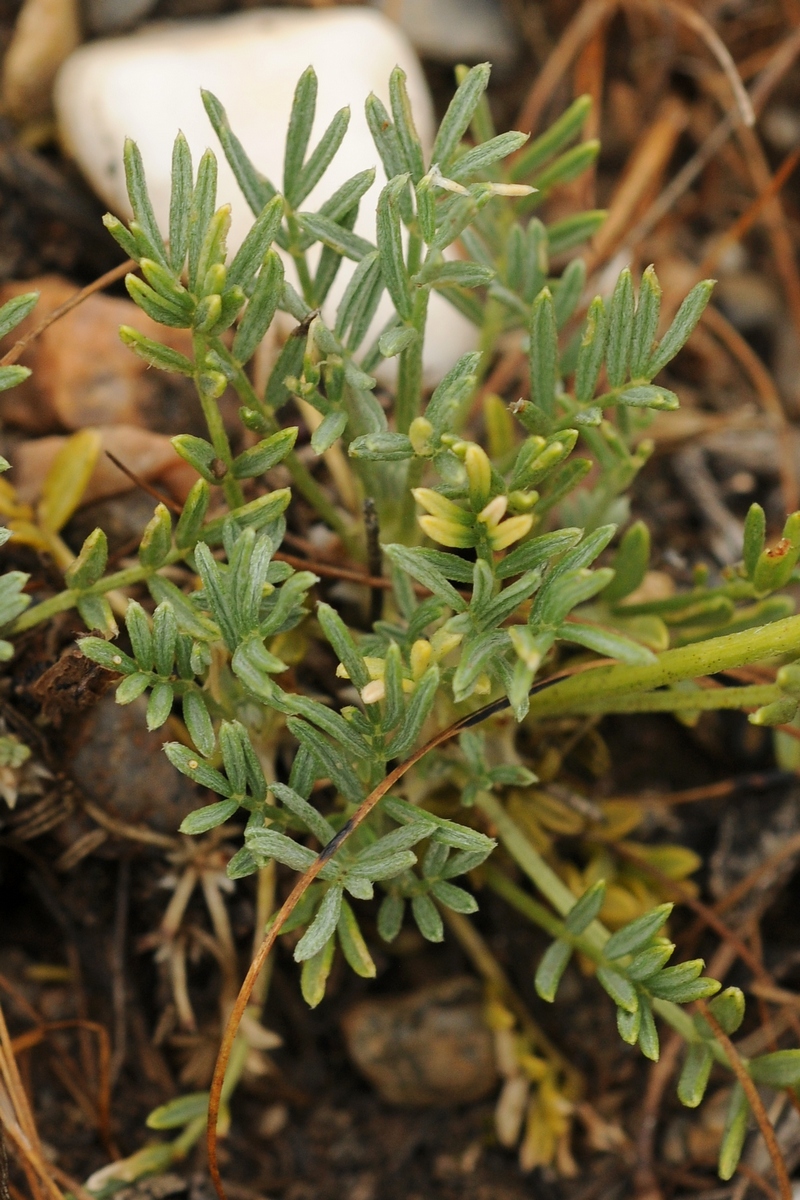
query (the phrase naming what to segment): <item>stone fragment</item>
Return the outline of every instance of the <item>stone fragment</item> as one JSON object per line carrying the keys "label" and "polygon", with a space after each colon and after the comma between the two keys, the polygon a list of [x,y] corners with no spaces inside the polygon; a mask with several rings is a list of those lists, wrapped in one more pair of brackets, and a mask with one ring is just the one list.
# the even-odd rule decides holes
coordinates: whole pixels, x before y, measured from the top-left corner
{"label": "stone fragment", "polygon": [[[82,500],[82,507],[104,498],[127,492],[135,485],[111,460],[106,451],[114,455],[140,479],[146,482],[159,481],[177,502],[182,503],[198,476],[196,472],[178,456],[167,437],[127,424],[101,427],[101,453]],[[66,441],[66,436],[54,435],[22,442],[12,452],[12,471],[8,476],[23,503],[35,503],[40,494],[43,481],[56,456]]]}
{"label": "stone fragment", "polygon": [[732,324],[746,334],[773,330],[781,318],[781,304],[779,295],[773,283],[755,271],[731,271],[721,277],[715,288],[715,301],[723,310]]}
{"label": "stone fragment", "polygon": [[25,0],[17,18],[12,37],[2,65],[2,104],[14,119],[21,122],[41,119],[51,112],[52,85],[59,67],[80,42],[80,31],[77,0]]}
{"label": "stone fragment", "polygon": [[471,977],[458,977],[426,987],[400,998],[380,997],[361,1001],[347,1012],[342,1023],[348,1051],[357,1068],[388,1103],[413,1107],[471,1103],[487,1095],[497,1082],[492,1036],[483,1019],[480,985]]}
{"label": "stone fragment", "polygon": [[[94,42],[80,48],[62,67],[55,88],[55,103],[62,140],[96,191],[116,214],[130,215],[121,160],[124,138],[130,135],[141,149],[155,214],[163,232],[168,226],[172,144],[179,128],[189,141],[195,165],[208,145],[219,155],[218,202],[232,203],[231,251],[239,247],[253,218],[224,159],[202,105],[200,88],[210,89],[225,106],[232,127],[259,170],[280,188],[282,181],[284,143],[295,85],[310,62],[319,78],[318,104],[310,144],[315,145],[336,110],[350,104],[351,122],[337,155],[320,183],[303,202],[304,209],[313,210],[351,176],[373,165],[379,170],[376,182],[361,202],[356,232],[375,241],[375,205],[385,178],[364,114],[364,102],[372,90],[388,105],[388,79],[397,64],[407,73],[409,94],[421,140],[429,149],[434,136],[432,105],[419,62],[402,32],[382,14],[366,8],[332,7],[314,10],[268,9],[212,20],[152,25],[126,37]],[[426,382],[435,383],[460,355],[476,346],[477,330],[439,295],[431,297],[424,364]],[[345,260],[323,311],[329,322],[355,266]],[[373,327],[377,331],[393,310],[385,295]]]}
{"label": "stone fragment", "polygon": [[518,54],[518,40],[499,0],[371,0],[373,6],[392,16],[407,35],[421,56],[447,64],[490,62],[499,69],[511,66]]}
{"label": "stone fragment", "polygon": [[[120,341],[119,328],[124,323],[184,354],[191,356],[191,336],[188,331],[160,326],[129,300],[94,294],[47,328],[26,350],[19,361],[32,369],[32,375],[16,388],[0,394],[0,414],[5,422],[34,433],[121,423],[145,426],[164,433],[203,432],[198,402],[191,380],[151,368]],[[0,343],[0,354],[76,293],[76,286],[59,275],[48,275],[0,287],[0,304],[23,292],[39,291],[40,298],[31,315]]]}
{"label": "stone fragment", "polygon": [[110,556],[121,552],[130,553],[132,547],[137,545],[146,526],[152,517],[155,503],[154,498],[140,488],[133,488],[128,492],[106,498],[82,506],[70,520],[61,534],[67,545],[77,553],[85,540],[96,528],[101,528],[107,536]]}
{"label": "stone fragment", "polygon": [[163,753],[162,744],[170,738],[169,726],[150,734],[146,727],[147,698],[143,696],[128,706],[117,705],[113,694],[108,694],[87,715],[80,731],[77,750],[70,764],[71,775],[88,798],[107,808],[124,821],[136,823],[144,820],[152,829],[174,834],[183,819],[197,804],[197,793],[192,783],[174,769]]}

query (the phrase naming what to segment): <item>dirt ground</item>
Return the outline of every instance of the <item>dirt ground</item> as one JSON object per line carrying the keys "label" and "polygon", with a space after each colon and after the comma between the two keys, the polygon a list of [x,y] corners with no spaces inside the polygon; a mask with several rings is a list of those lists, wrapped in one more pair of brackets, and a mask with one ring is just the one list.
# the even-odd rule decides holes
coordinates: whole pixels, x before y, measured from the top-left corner
{"label": "dirt ground", "polygon": [[[719,277],[716,308],[671,372],[683,409],[658,421],[658,451],[634,486],[633,511],[651,526],[657,567],[684,585],[701,559],[719,568],[751,502],[763,503],[774,533],[788,505],[798,508],[800,393],[800,6],[796,0],[704,0],[691,6],[712,24],[757,100],[758,124],[713,142],[732,102],[717,60],[665,3],[613,4],[578,53],[569,54],[570,30],[600,0],[509,0],[505,8],[519,40],[519,59],[489,90],[498,129],[517,128],[520,112],[534,114],[538,128],[584,91],[596,97],[594,129],[604,144],[598,168],[552,200],[550,215],[588,207],[609,208],[608,230],[588,254],[598,275],[623,252],[640,268],[654,261],[667,294],[685,291],[702,273]],[[160,736],[143,735],[140,711],[113,712],[81,671],[42,678],[72,643],[80,624],[67,616],[27,637],[0,680],[0,721],[31,744],[40,773],[11,810],[0,801],[0,996],[43,1143],[62,1172],[75,1181],[146,1143],[146,1114],[175,1095],[208,1087],[219,1029],[220,972],[209,954],[190,955],[188,977],[197,1030],[186,1033],[177,1024],[169,979],[154,940],[180,864],[176,825],[193,800],[159,754]],[[474,971],[454,937],[432,947],[413,933],[386,949],[368,915],[364,926],[379,969],[375,983],[336,966],[325,1001],[313,1012],[302,1001],[290,947],[278,949],[263,1023],[283,1038],[265,1075],[248,1077],[234,1099],[232,1127],[220,1150],[230,1200],[614,1200],[618,1198],[774,1196],[755,1145],[732,1184],[722,1188],[713,1168],[721,1129],[713,1098],[726,1090],[722,1071],[700,1112],[682,1110],[675,1096],[675,1045],[666,1035],[661,1065],[650,1065],[616,1035],[613,1009],[593,980],[570,967],[558,1004],[548,1007],[535,996],[532,973],[547,940],[486,888],[475,924],[532,1015],[584,1077],[587,1107],[576,1114],[571,1143],[577,1174],[547,1168],[525,1174],[494,1136],[495,1090],[476,1103],[417,1109],[384,1104],[351,1064],[342,1031],[342,1016],[366,995],[395,996]],[[777,766],[770,736],[737,714],[719,713],[688,729],[667,717],[609,718],[572,738],[559,780],[593,802],[622,796],[650,798],[636,838],[685,846],[703,860],[671,925],[679,956],[700,955],[750,994],[744,1036],[769,1046],[797,1044],[775,1004],[752,993],[753,974],[709,919],[709,905],[724,913],[727,932],[743,939],[774,987],[800,994],[800,873],[800,791],[794,773]],[[34,134],[0,120],[0,285],[58,272],[78,288],[119,264],[121,255],[100,224],[102,209],[47,130]],[[136,491],[78,512],[65,535],[75,550],[95,523],[112,525],[112,553],[121,553],[153,509],[149,496]],[[176,1170],[118,1193],[126,1200],[212,1199],[201,1145]],[[256,910],[250,879],[226,900],[241,964],[247,962]],[[154,15],[187,17],[249,6],[210,0],[161,0]],[[777,1122],[788,1164],[800,1162],[800,1122],[790,1107]],[[53,585],[47,567],[30,551],[4,551],[42,587]],[[440,111],[453,91],[451,68],[424,63]],[[97,1024],[108,1033],[110,1052],[110,1113],[105,1111]],[[725,894],[765,863],[758,885],[726,912]],[[19,5],[1,0],[0,54],[7,45]],[[184,920],[191,930],[209,924],[201,894],[195,893]],[[0,452],[32,435],[8,419],[0,434]],[[565,740],[554,728],[530,752],[537,759]],[[11,1197],[27,1195],[26,1182],[11,1162]],[[599,1118],[619,1134],[609,1146],[597,1132]],[[798,851],[773,863],[777,850],[794,837]],[[186,429],[179,395],[174,408],[175,433]],[[304,515],[300,506],[289,528],[302,539]],[[47,1033],[46,1023],[79,1022]],[[338,595],[323,581],[319,598]]]}

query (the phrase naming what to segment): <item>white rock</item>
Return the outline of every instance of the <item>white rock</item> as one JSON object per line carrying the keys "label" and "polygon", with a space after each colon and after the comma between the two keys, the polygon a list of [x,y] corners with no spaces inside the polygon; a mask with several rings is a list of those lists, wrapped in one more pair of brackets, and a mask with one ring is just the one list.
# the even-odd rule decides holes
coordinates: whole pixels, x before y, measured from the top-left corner
{"label": "white rock", "polygon": [[107,35],[132,29],[148,16],[155,7],[158,0],[85,0],[84,10],[87,27],[90,32],[97,35]]}
{"label": "white rock", "polygon": [[46,116],[51,110],[51,90],[58,68],[80,42],[80,33],[77,0],[25,0],[17,18],[12,38],[3,63],[2,84],[2,99],[5,107],[17,121],[33,120]]}
{"label": "white rock", "polygon": [[515,61],[519,49],[518,40],[499,0],[371,0],[372,5],[393,18],[405,32],[421,55],[446,64],[469,63],[491,61],[496,68],[508,67]]}
{"label": "white rock", "polygon": [[[342,146],[321,183],[303,203],[311,211],[353,174],[370,166],[379,168],[376,183],[362,201],[356,231],[374,241],[376,196],[386,180],[364,116],[364,102],[372,90],[388,105],[388,78],[396,64],[404,70],[422,144],[431,146],[434,131],[431,101],[418,60],[404,35],[383,15],[365,8],[339,7],[321,10],[264,10],[213,20],[152,25],[130,36],[91,43],[77,50],[62,67],[56,83],[55,103],[62,139],[94,188],[116,214],[129,215],[121,157],[124,137],[133,137],[142,152],[152,202],[162,231],[168,227],[171,148],[178,129],[184,130],[196,162],[209,145],[220,159],[218,202],[233,203],[229,248],[236,251],[253,219],[225,161],[202,105],[199,88],[210,89],[225,106],[232,126],[259,171],[281,187],[284,143],[296,80],[311,62],[320,80],[312,147],[336,110],[349,103],[352,118]],[[424,366],[426,383],[436,383],[460,355],[476,346],[476,329],[436,294],[431,299]],[[355,266],[345,261],[323,312],[329,320]],[[376,331],[392,312],[386,296],[375,322]]]}

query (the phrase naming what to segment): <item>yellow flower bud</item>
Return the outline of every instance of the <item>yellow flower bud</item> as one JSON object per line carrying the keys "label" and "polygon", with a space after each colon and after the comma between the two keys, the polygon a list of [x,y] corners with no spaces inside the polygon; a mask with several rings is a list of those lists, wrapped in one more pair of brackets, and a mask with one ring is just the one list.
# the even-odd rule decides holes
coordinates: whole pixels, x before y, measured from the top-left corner
{"label": "yellow flower bud", "polygon": [[510,509],[514,512],[527,512],[533,509],[539,498],[539,493],[535,490],[525,491],[517,490],[509,494],[508,499]]}
{"label": "yellow flower bud", "polygon": [[449,521],[454,521],[466,525],[471,525],[472,521],[471,515],[451,500],[432,489],[426,488],[415,488],[412,492],[417,503],[433,516]]}
{"label": "yellow flower bud", "polygon": [[478,520],[486,524],[490,530],[496,526],[502,519],[507,509],[508,499],[506,495],[499,495],[489,502],[478,515]]}
{"label": "yellow flower bud", "polygon": [[441,628],[434,633],[430,640],[431,645],[435,662],[443,658],[459,645],[463,639],[463,635],[458,633],[450,632],[443,628]]}
{"label": "yellow flower bud", "polygon": [[478,678],[474,687],[474,693],[478,695],[486,695],[490,693],[491,689],[491,680],[488,674],[482,673]]}
{"label": "yellow flower bud", "polygon": [[533,636],[530,630],[524,626],[512,626],[507,630],[517,655],[527,668],[532,671],[537,671],[542,659],[541,653],[533,644]]}
{"label": "yellow flower bud", "polygon": [[514,542],[525,536],[531,529],[533,522],[533,518],[529,513],[509,518],[490,532],[489,542],[493,550],[497,551],[505,549]]}
{"label": "yellow flower bud", "polygon": [[474,545],[475,539],[473,531],[464,525],[456,522],[432,516],[424,516],[419,518],[419,523],[424,532],[433,540],[443,545],[454,548],[468,548]]}
{"label": "yellow flower bud", "polygon": [[491,183],[490,186],[492,191],[495,195],[515,197],[526,196],[536,193],[538,189],[530,185],[518,184],[513,184]]}
{"label": "yellow flower bud", "polygon": [[518,1059],[519,1064],[527,1076],[533,1081],[537,1082],[542,1080],[546,1077],[549,1068],[545,1060],[528,1053],[522,1053]]}
{"label": "yellow flower bud", "polygon": [[431,643],[425,639],[419,639],[414,642],[410,652],[410,664],[412,677],[414,681],[419,680],[429,666],[432,656],[432,650]]}
{"label": "yellow flower bud", "polygon": [[417,417],[412,422],[409,428],[408,435],[415,453],[421,456],[430,456],[433,452],[430,440],[434,432],[432,424],[425,417]]}
{"label": "yellow flower bud", "polygon": [[476,444],[470,443],[467,448],[464,461],[467,474],[470,500],[474,509],[482,509],[487,502],[491,488],[491,465],[488,457],[483,449]]}
{"label": "yellow flower bud", "polygon": [[364,658],[364,662],[371,680],[383,679],[385,672],[385,660],[377,657],[368,656]]}
{"label": "yellow flower bud", "polygon": [[498,395],[491,393],[485,397],[483,409],[484,421],[487,434],[490,457],[495,459],[502,458],[513,451],[515,443],[515,435],[514,424],[507,405]]}
{"label": "yellow flower bud", "polygon": [[493,999],[485,1006],[484,1013],[485,1020],[490,1029],[495,1030],[508,1030],[513,1029],[516,1022],[516,1019],[509,1009],[498,1000]]}

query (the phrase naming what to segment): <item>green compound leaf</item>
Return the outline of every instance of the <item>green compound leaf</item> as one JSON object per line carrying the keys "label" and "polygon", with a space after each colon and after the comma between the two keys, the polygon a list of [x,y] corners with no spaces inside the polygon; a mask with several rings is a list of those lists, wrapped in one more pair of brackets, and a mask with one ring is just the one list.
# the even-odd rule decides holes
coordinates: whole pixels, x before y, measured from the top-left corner
{"label": "green compound leaf", "polygon": [[572,947],[568,941],[556,940],[548,948],[541,960],[536,972],[534,983],[537,994],[544,1000],[550,1002],[554,1001],[560,981],[572,955]]}
{"label": "green compound leaf", "polygon": [[347,962],[356,973],[363,978],[374,978],[376,974],[376,967],[363,936],[352,908],[348,902],[343,899],[337,927],[338,939]]}
{"label": "green compound leaf", "polygon": [[304,961],[301,973],[301,991],[304,999],[310,1008],[315,1008],[324,997],[327,981],[333,961],[335,946],[335,940],[332,935],[326,944],[312,957]]}
{"label": "green compound leaf", "polygon": [[685,1061],[678,1084],[678,1097],[683,1105],[690,1108],[697,1107],[701,1102],[705,1093],[711,1069],[714,1059],[710,1046],[705,1043],[694,1043],[689,1045]]}
{"label": "green compound leaf", "polygon": [[787,1049],[765,1054],[750,1060],[747,1070],[755,1082],[776,1088],[795,1087],[800,1081],[800,1050]]}
{"label": "green compound leaf", "polygon": [[115,693],[115,700],[117,704],[124,706],[133,702],[143,694],[152,681],[150,674],[136,673],[127,676],[118,686]]}
{"label": "green compound leaf", "polygon": [[675,948],[674,944],[663,939],[663,944],[648,947],[637,954],[626,968],[626,974],[633,982],[640,982],[646,980],[655,975],[661,970],[672,955]]}
{"label": "green compound leaf", "polygon": [[739,1028],[744,1018],[745,1010],[745,1001],[743,992],[737,987],[728,987],[709,1001],[708,1008],[720,1025],[725,1033],[730,1036]]}
{"label": "green compound leaf", "polygon": [[656,411],[673,411],[679,407],[679,400],[675,393],[667,389],[650,384],[630,386],[621,391],[617,397],[617,402],[628,407],[650,409]]}
{"label": "green compound leaf", "polygon": [[478,904],[474,897],[467,891],[445,881],[441,880],[432,885],[431,891],[434,897],[446,907],[458,913],[471,914],[478,911]]}
{"label": "green compound leaf", "polygon": [[531,399],[550,418],[554,411],[556,386],[558,378],[558,351],[556,317],[551,293],[548,288],[543,288],[533,305],[529,332],[530,340]]}
{"label": "green compound leaf", "polygon": [[763,508],[758,503],[753,503],[748,511],[744,526],[743,545],[743,560],[748,578],[752,579],[761,555],[764,549],[766,530],[766,516]]}
{"label": "green compound leaf", "polygon": [[236,813],[239,807],[239,800],[232,798],[213,803],[190,814],[184,819],[179,828],[179,832],[190,835],[199,835],[219,826]]}
{"label": "green compound leaf", "polygon": [[13,297],[0,307],[0,338],[4,337],[30,314],[39,299],[39,292],[29,292]]}
{"label": "green compound leaf", "polygon": [[715,280],[706,280],[694,286],[682,303],[672,323],[644,367],[643,374],[648,378],[653,379],[663,367],[673,359],[684,345],[699,321],[710,299]]}
{"label": "green compound leaf", "polygon": [[642,276],[634,321],[631,346],[630,372],[632,378],[646,378],[647,366],[652,354],[660,310],[661,290],[653,265],[647,267]]}
{"label": "green compound leaf", "polygon": [[567,930],[571,933],[577,935],[582,933],[597,917],[602,907],[605,898],[606,886],[605,880],[599,880],[586,890],[566,916],[565,923]]}
{"label": "green compound leaf", "polygon": [[413,917],[422,936],[428,941],[435,943],[443,941],[444,933],[442,919],[437,908],[428,895],[419,895],[413,897],[411,903]]}
{"label": "green compound leaf", "polygon": [[231,797],[232,790],[228,781],[221,773],[199,758],[188,748],[177,742],[164,744],[163,749],[168,759],[176,768],[195,782],[227,798]]}
{"label": "green compound leaf", "polygon": [[658,1061],[660,1051],[658,1034],[649,1000],[645,995],[639,994],[639,1005],[641,1016],[639,1035],[639,1047],[645,1057],[654,1062]]}
{"label": "green compound leaf", "polygon": [[606,369],[609,385],[613,388],[620,388],[627,376],[631,350],[635,304],[632,280],[630,270],[626,268],[620,275],[611,298],[609,309],[608,336],[606,355]]}
{"label": "green compound leaf", "polygon": [[402,926],[405,910],[405,901],[402,896],[390,892],[384,897],[379,910],[377,924],[379,934],[384,941],[392,942],[398,935]]}
{"label": "green compound leaf", "polygon": [[635,1045],[639,1037],[641,1026],[642,1009],[641,1005],[632,1013],[617,1007],[616,1013],[617,1027],[621,1038],[626,1044]]}
{"label": "green compound leaf", "polygon": [[665,903],[629,923],[614,933],[604,947],[603,954],[611,960],[620,958],[639,949],[655,935],[667,921],[674,907],[672,903]]}
{"label": "green compound leaf", "polygon": [[718,1163],[718,1175],[724,1182],[733,1177],[740,1159],[748,1126],[750,1111],[746,1095],[738,1080],[734,1085],[727,1112],[725,1125]]}
{"label": "green compound leaf", "polygon": [[313,921],[294,949],[294,961],[301,962],[311,958],[319,952],[335,932],[341,911],[343,899],[341,887],[332,886],[325,894]]}
{"label": "green compound leaf", "polygon": [[636,991],[632,983],[620,972],[610,967],[602,966],[597,969],[597,978],[601,985],[617,1006],[628,1012],[635,1012],[639,1002]]}
{"label": "green compound leaf", "polygon": [[167,720],[170,715],[174,698],[174,692],[170,683],[158,682],[153,686],[148,703],[146,721],[148,730],[152,731],[162,726]]}
{"label": "green compound leaf", "polygon": [[150,619],[140,604],[138,600],[131,600],[127,607],[125,615],[125,623],[131,642],[131,649],[140,671],[152,671],[155,659],[155,652],[150,625]]}
{"label": "green compound leaf", "polygon": [[203,1091],[180,1096],[153,1110],[148,1116],[145,1122],[148,1128],[160,1130],[183,1127],[198,1118],[205,1116],[208,1108],[208,1091]]}
{"label": "green compound leaf", "polygon": [[216,741],[212,722],[205,703],[200,694],[194,690],[189,690],[184,695],[182,703],[182,711],[184,722],[194,744],[204,757],[210,757],[214,752]]}
{"label": "green compound leaf", "polygon": [[409,176],[400,176],[389,183],[382,191],[378,200],[376,224],[378,251],[383,280],[398,314],[405,321],[410,321],[412,314],[411,285],[403,255],[399,206],[400,195],[407,186]]}

